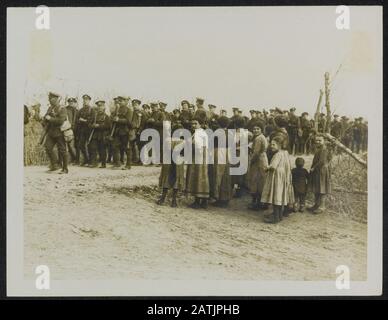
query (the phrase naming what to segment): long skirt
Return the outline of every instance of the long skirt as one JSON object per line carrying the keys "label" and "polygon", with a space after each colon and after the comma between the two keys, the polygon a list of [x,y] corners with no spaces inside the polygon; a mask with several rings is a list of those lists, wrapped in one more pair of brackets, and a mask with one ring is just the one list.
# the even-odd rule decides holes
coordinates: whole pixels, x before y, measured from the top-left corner
{"label": "long skirt", "polygon": [[248,178],[249,176],[248,182],[249,192],[253,194],[261,194],[263,191],[264,186],[266,177],[267,176],[266,169],[268,165],[268,161],[266,152],[264,152],[260,154],[258,161],[256,161],[250,165],[248,173]]}
{"label": "long skirt", "polygon": [[187,166],[186,181],[186,191],[187,193],[199,198],[209,198],[209,194],[210,190],[209,185],[208,166],[205,162],[204,164],[190,164]]}
{"label": "long skirt", "polygon": [[315,193],[326,194],[330,194],[332,189],[331,182],[331,177],[330,166],[331,165],[327,164],[318,169],[316,169],[311,173],[310,180],[310,187],[312,192]]}

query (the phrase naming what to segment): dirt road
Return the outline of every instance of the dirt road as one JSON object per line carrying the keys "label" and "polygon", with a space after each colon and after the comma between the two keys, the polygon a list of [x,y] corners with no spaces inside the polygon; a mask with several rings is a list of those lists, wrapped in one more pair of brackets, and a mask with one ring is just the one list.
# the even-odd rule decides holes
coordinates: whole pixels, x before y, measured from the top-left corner
{"label": "dirt road", "polygon": [[214,279],[267,280],[330,280],[336,277],[335,271],[337,264],[349,265],[352,280],[365,280],[366,274],[367,240],[367,225],[332,213],[315,216],[308,213],[295,213],[276,226],[263,223],[263,214],[245,209],[250,200],[248,196],[241,199],[234,199],[228,209],[193,210],[185,206],[186,199],[181,197],[179,208],[170,208],[168,203],[162,207],[155,204],[158,194],[156,187],[160,167],[136,167],[128,171],[71,167],[68,175],[45,173],[46,167],[26,167],[24,184],[25,198],[24,226],[25,230],[25,277],[34,277],[34,267],[39,264],[49,265],[52,279]]}

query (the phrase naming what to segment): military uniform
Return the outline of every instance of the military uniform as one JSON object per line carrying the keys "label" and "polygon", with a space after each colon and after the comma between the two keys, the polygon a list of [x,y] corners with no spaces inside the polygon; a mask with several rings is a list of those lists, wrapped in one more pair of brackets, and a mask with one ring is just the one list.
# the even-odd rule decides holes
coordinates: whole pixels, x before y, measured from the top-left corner
{"label": "military uniform", "polygon": [[292,154],[298,152],[299,142],[298,132],[300,127],[300,122],[299,117],[294,114],[293,111],[295,111],[295,107],[290,110],[291,112],[289,115],[288,126],[289,144],[289,153]]}
{"label": "military uniform", "polygon": [[[112,143],[113,149],[113,163],[114,167],[120,167],[120,151],[126,153],[127,158],[126,163],[126,167],[129,168],[131,167],[131,161],[132,155],[131,153],[132,149],[130,145],[130,132],[132,128],[133,109],[132,109],[125,105],[120,105],[113,113],[111,116],[111,120],[115,126],[113,134],[113,139]],[[115,120],[116,116],[118,118],[116,122]],[[119,97],[122,99],[127,99],[125,98]]]}
{"label": "military uniform", "polygon": [[111,122],[109,117],[104,111],[98,110],[93,110],[89,126],[93,132],[93,135],[92,133],[89,145],[90,155],[90,162],[92,167],[97,166],[97,152],[99,156],[99,160],[101,163],[101,167],[105,168],[106,164],[107,156],[107,144],[109,132],[111,126]]}
{"label": "military uniform", "polygon": [[77,144],[76,147],[80,150],[78,151],[83,157],[83,165],[89,164],[89,156],[86,145],[90,134],[90,130],[89,126],[92,109],[90,105],[84,105],[79,111],[77,116],[76,127],[76,131],[77,135],[76,140]]}
{"label": "military uniform", "polygon": [[[45,143],[45,149],[49,159],[50,163],[50,170],[54,170],[58,169],[58,159],[53,149],[56,145],[59,153],[62,160],[62,171],[66,173],[68,172],[68,159],[66,147],[66,143],[61,127],[64,122],[67,118],[66,108],[65,108],[58,105],[54,106],[50,106],[48,109],[44,121],[44,125],[47,131]],[[58,97],[60,96],[56,94],[50,93],[50,94]],[[47,116],[51,117],[48,120],[46,117]]]}

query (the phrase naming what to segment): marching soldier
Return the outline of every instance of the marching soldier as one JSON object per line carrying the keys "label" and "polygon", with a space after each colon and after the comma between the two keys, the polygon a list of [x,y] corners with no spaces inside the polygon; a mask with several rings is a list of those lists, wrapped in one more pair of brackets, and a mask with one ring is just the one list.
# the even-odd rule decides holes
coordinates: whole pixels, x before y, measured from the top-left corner
{"label": "marching soldier", "polygon": [[90,130],[89,125],[92,108],[90,104],[91,100],[90,96],[86,94],[82,95],[83,103],[83,107],[79,111],[77,117],[76,125],[77,131],[77,137],[76,139],[77,143],[76,147],[78,150],[77,152],[83,156],[83,161],[80,166],[89,166],[89,155],[87,151],[87,147],[86,145],[90,134]]}
{"label": "marching soldier", "polygon": [[138,143],[138,136],[140,136],[139,132],[142,122],[143,113],[140,107],[141,105],[141,101],[137,99],[133,99],[132,102],[133,113],[132,124],[132,128],[130,132],[130,139],[132,150],[132,161],[137,164],[140,160],[140,156],[139,152],[140,150],[140,146]]}
{"label": "marching soldier", "polygon": [[100,163],[101,161],[101,168],[106,168],[107,152],[107,137],[109,134],[109,130],[111,126],[111,122],[109,116],[105,112],[105,101],[103,100],[96,101],[97,108],[93,110],[90,120],[89,127],[91,128],[91,132],[89,138],[90,162],[90,167],[97,167],[97,152],[98,152]]}
{"label": "marching soldier", "polygon": [[[78,110],[77,109],[77,99],[72,97],[67,100],[68,104],[66,108],[68,119],[71,125],[71,127],[74,133],[76,133],[76,122]],[[79,153],[77,159],[77,153],[75,149],[76,142],[74,138],[72,141],[66,143],[71,157],[72,162],[76,164],[79,164]]]}
{"label": "marching soldier", "polygon": [[67,118],[67,113],[65,108],[60,106],[60,95],[56,93],[50,92],[48,97],[50,105],[44,118],[44,125],[46,129],[46,133],[45,148],[50,162],[50,166],[49,171],[55,171],[59,169],[58,163],[58,159],[53,149],[57,144],[58,152],[62,160],[62,170],[60,173],[68,174],[68,157],[66,147],[66,143],[61,127]]}
{"label": "marching soldier", "polygon": [[119,96],[118,99],[118,107],[111,116],[111,120],[113,123],[112,133],[113,139],[112,143],[113,147],[113,167],[117,169],[121,167],[120,158],[120,151],[122,150],[126,153],[127,159],[125,168],[130,170],[131,166],[131,158],[132,158],[129,137],[130,130],[132,123],[133,111],[128,106],[129,97]]}

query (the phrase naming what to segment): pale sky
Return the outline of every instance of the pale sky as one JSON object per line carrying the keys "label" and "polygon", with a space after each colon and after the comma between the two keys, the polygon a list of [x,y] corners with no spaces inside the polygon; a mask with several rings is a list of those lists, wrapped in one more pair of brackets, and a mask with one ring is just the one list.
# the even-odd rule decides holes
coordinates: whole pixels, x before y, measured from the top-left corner
{"label": "pale sky", "polygon": [[170,110],[179,105],[180,100],[186,98],[192,101],[198,96],[205,98],[205,102],[224,107],[230,112],[233,106],[239,106],[246,114],[250,108],[270,108],[276,106],[283,108],[296,107],[298,113],[307,111],[314,114],[320,89],[324,86],[323,73],[329,71],[333,78],[331,104],[336,113],[352,116],[367,116],[381,103],[382,87],[382,11],[380,7],[350,7],[350,30],[337,30],[335,7],[215,7],[211,8],[50,8],[50,31],[35,30],[35,9],[12,9],[8,13],[12,20],[8,25],[18,36],[10,42],[23,42],[25,53],[20,54],[21,64],[26,66],[25,96],[28,104],[33,99],[47,99],[42,94],[49,90],[56,90],[65,95],[81,95],[87,91],[95,98],[108,98],[118,94],[124,94],[134,98],[140,98],[145,102],[159,100],[167,102]]}

